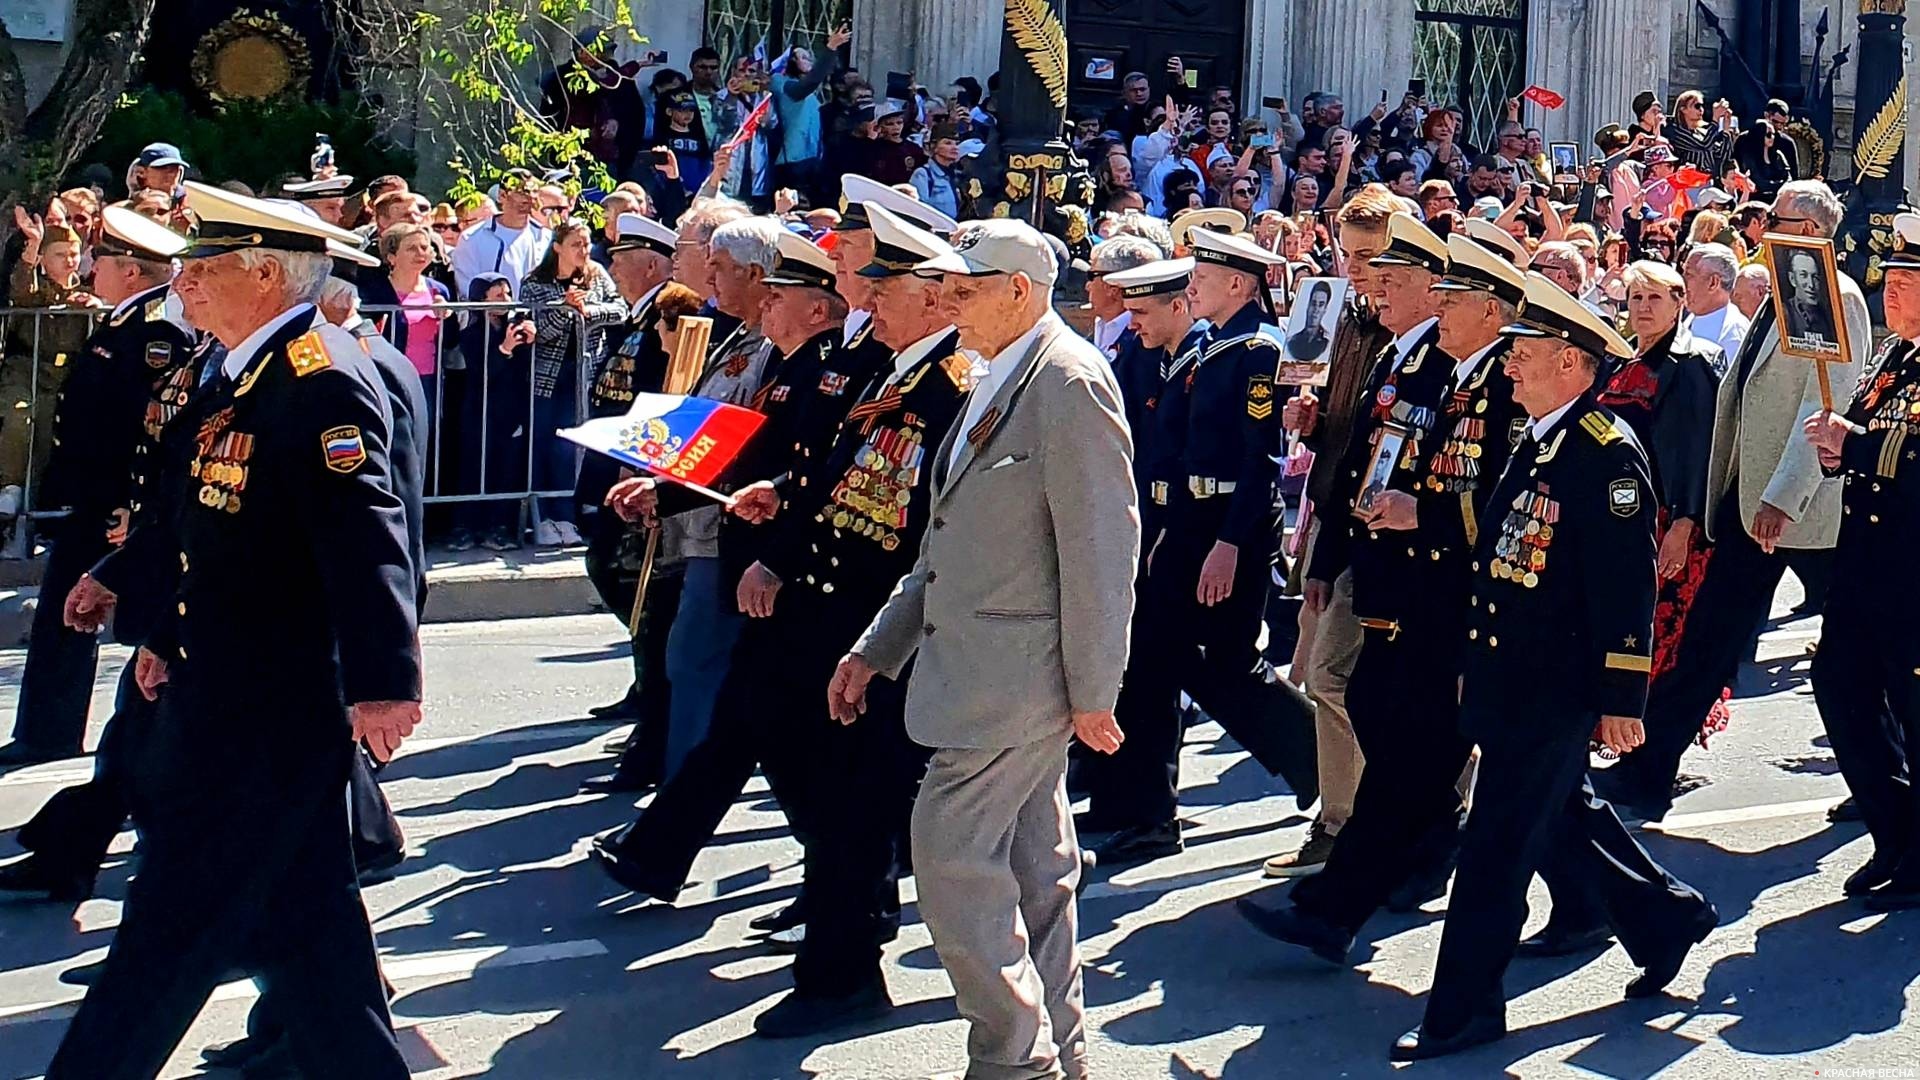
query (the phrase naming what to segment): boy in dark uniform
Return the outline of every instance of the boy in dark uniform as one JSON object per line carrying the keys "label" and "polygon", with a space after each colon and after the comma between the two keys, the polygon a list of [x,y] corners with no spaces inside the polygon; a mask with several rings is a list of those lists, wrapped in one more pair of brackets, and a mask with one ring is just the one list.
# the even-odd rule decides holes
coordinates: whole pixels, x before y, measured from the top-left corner
{"label": "boy in dark uniform", "polygon": [[1533,874],[1551,863],[1557,877],[1597,896],[1617,937],[1644,972],[1625,989],[1628,997],[1653,996],[1672,980],[1688,953],[1718,922],[1714,907],[1648,857],[1586,781],[1589,740],[1595,735],[1616,752],[1629,752],[1645,739],[1641,720],[1649,681],[1655,581],[1654,504],[1646,455],[1630,431],[1594,401],[1592,387],[1603,357],[1628,358],[1631,347],[1591,311],[1539,274],[1530,273],[1519,319],[1503,332],[1516,339],[1505,363],[1515,398],[1531,418],[1491,499],[1473,558],[1461,691],[1461,732],[1481,747],[1482,759],[1424,1022],[1392,1047],[1394,1060],[1431,1058],[1497,1039],[1506,1033],[1503,978],[1527,914],[1526,891]]}

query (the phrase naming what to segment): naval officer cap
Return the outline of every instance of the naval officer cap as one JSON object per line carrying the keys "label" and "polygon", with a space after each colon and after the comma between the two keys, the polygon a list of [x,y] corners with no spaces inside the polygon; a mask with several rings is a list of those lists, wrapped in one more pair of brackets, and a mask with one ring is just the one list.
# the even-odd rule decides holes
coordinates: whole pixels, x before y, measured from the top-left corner
{"label": "naval officer cap", "polygon": [[[1464,230],[1467,236],[1481,246],[1501,256],[1514,266],[1524,270],[1530,261],[1527,251],[1509,232],[1490,221],[1478,217],[1467,219]],[[1448,247],[1450,258],[1454,249],[1449,243]]]}
{"label": "naval officer cap", "polygon": [[619,215],[617,221],[618,239],[607,248],[609,254],[630,250],[644,249],[670,257],[675,253],[677,238],[675,231],[642,214],[627,212]]}
{"label": "naval officer cap", "polygon": [[1388,242],[1382,253],[1371,260],[1370,265],[1376,267],[1416,267],[1437,275],[1444,274],[1448,267],[1448,246],[1438,235],[1411,214],[1402,212],[1393,214],[1389,219]]}
{"label": "naval officer cap", "polygon": [[1902,212],[1894,216],[1890,233],[1891,248],[1881,262],[1884,270],[1920,270],[1920,213]]}
{"label": "naval officer cap", "polygon": [[873,260],[855,272],[863,277],[875,279],[913,275],[922,264],[954,255],[953,249],[946,241],[879,204],[867,205],[866,210],[875,241]]}
{"label": "naval officer cap", "polygon": [[317,201],[335,198],[345,198],[353,186],[354,176],[347,174],[338,174],[331,177],[289,182],[282,185],[282,192],[286,198],[298,201]]}
{"label": "naval officer cap", "polygon": [[1196,263],[1210,263],[1263,278],[1269,267],[1284,265],[1284,257],[1261,246],[1245,235],[1234,235],[1197,227],[1188,233],[1188,245],[1192,250],[1192,256]]}
{"label": "naval officer cap", "polygon": [[1195,229],[1205,229],[1218,233],[1237,235],[1246,232],[1247,219],[1241,212],[1229,207],[1208,207],[1184,210],[1174,216],[1169,226],[1175,247],[1189,246],[1191,232]]}
{"label": "naval officer cap", "polygon": [[1555,338],[1598,357],[1605,355],[1627,360],[1633,356],[1632,347],[1598,315],[1539,272],[1527,272],[1525,299],[1519,310],[1516,321],[1500,330],[1503,335],[1518,338]]}
{"label": "naval officer cap", "polygon": [[129,258],[152,262],[166,262],[179,255],[188,248],[190,241],[160,223],[119,205],[109,205],[102,210],[100,235],[93,248],[96,257],[105,256]]}
{"label": "naval officer cap", "polygon": [[939,209],[867,177],[854,174],[843,174],[841,178],[841,231],[870,228],[867,206],[880,205],[921,228],[943,237],[950,236],[958,226],[957,222]]}
{"label": "naval officer cap", "polygon": [[1450,258],[1449,268],[1434,288],[1443,291],[1478,291],[1492,294],[1499,299],[1517,307],[1525,301],[1527,279],[1523,272],[1497,253],[1455,231],[1446,240]]}
{"label": "naval officer cap", "polygon": [[772,272],[762,280],[768,286],[813,288],[831,292],[834,288],[836,279],[834,265],[830,255],[802,235],[782,229],[777,236],[777,249],[775,265]]}
{"label": "naval officer cap", "polygon": [[193,181],[185,181],[188,204],[199,222],[183,258],[207,258],[249,249],[258,249],[323,254],[371,267],[380,265],[379,260],[359,250],[362,239],[356,234],[326,223],[303,204],[291,201],[258,199]]}
{"label": "naval officer cap", "polygon": [[1155,261],[1127,269],[1108,273],[1101,280],[1108,286],[1118,290],[1123,299],[1134,299],[1163,295],[1184,293],[1190,281],[1195,264],[1193,257]]}

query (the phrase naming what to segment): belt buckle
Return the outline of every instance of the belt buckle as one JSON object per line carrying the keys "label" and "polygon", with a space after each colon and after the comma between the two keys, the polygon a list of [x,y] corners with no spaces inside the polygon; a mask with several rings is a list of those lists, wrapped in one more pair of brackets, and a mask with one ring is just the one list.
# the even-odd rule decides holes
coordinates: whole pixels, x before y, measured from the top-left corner
{"label": "belt buckle", "polygon": [[1157,505],[1166,506],[1169,501],[1169,484],[1164,481],[1153,481],[1150,485],[1150,499]]}

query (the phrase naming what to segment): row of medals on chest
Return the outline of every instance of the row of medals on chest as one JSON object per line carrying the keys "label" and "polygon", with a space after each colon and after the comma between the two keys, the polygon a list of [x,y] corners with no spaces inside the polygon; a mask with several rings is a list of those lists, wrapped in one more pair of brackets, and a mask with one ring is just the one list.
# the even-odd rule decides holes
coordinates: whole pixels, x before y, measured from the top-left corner
{"label": "row of medals on chest", "polygon": [[1541,490],[1520,492],[1513,504],[1513,510],[1503,522],[1500,537],[1495,546],[1495,557],[1489,567],[1495,579],[1514,581],[1526,588],[1536,588],[1547,563],[1547,549],[1554,538],[1554,526],[1558,523],[1560,507]]}
{"label": "row of medals on chest", "polygon": [[849,529],[880,543],[884,550],[894,550],[901,543],[895,529],[903,527],[918,473],[918,461],[924,454],[924,433],[910,427],[886,429],[881,438],[869,442],[855,455],[856,470],[848,472],[831,496],[837,508],[819,515],[821,520],[830,522],[835,529]]}
{"label": "row of medals on chest", "polygon": [[216,414],[203,424],[197,439],[197,453],[190,466],[190,475],[202,482],[197,498],[200,505],[237,514],[241,508],[240,492],[246,487],[248,469],[246,465],[254,448],[254,435],[226,430],[233,416],[230,407]]}

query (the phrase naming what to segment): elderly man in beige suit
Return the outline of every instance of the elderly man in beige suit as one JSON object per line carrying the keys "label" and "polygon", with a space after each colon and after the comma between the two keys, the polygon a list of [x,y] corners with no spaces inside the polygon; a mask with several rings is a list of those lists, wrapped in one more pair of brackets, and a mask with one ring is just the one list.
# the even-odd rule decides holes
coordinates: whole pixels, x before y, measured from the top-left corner
{"label": "elderly man in beige suit", "polygon": [[[1628,815],[1656,821],[1668,811],[1681,757],[1713,704],[1747,658],[1793,551],[1800,561],[1830,559],[1841,526],[1841,480],[1823,475],[1814,447],[1800,434],[1805,421],[1823,408],[1815,362],[1784,355],[1774,307],[1762,308],[1720,382],[1709,466],[1707,534],[1713,545],[1709,565],[1687,617],[1675,666],[1652,682],[1645,718],[1646,743],[1611,769],[1594,774],[1596,790]],[[1842,205],[1826,185],[1815,180],[1784,184],[1770,213],[1769,232],[1812,238],[1832,237],[1842,217]],[[1829,383],[1843,393],[1855,384],[1871,346],[1869,313],[1860,286],[1841,273],[1839,290],[1850,361],[1829,366]]]}
{"label": "elderly man in beige suit", "polygon": [[1110,754],[1123,738],[1112,714],[1126,662],[1140,534],[1130,438],[1117,385],[1100,351],[1066,327],[1050,308],[1056,261],[1039,232],[1005,219],[969,224],[954,235],[954,252],[920,266],[948,277],[946,306],[965,346],[989,364],[940,448],[931,456],[933,515],[916,564],[834,674],[829,705],[843,722],[854,722],[874,674],[897,679],[912,658],[905,722],[911,738],[935,750],[910,823],[920,908],[970,1029],[968,1080],[1084,1077],[1087,1066],[1075,890],[1083,869],[1065,787],[1066,750],[1071,736]]}

